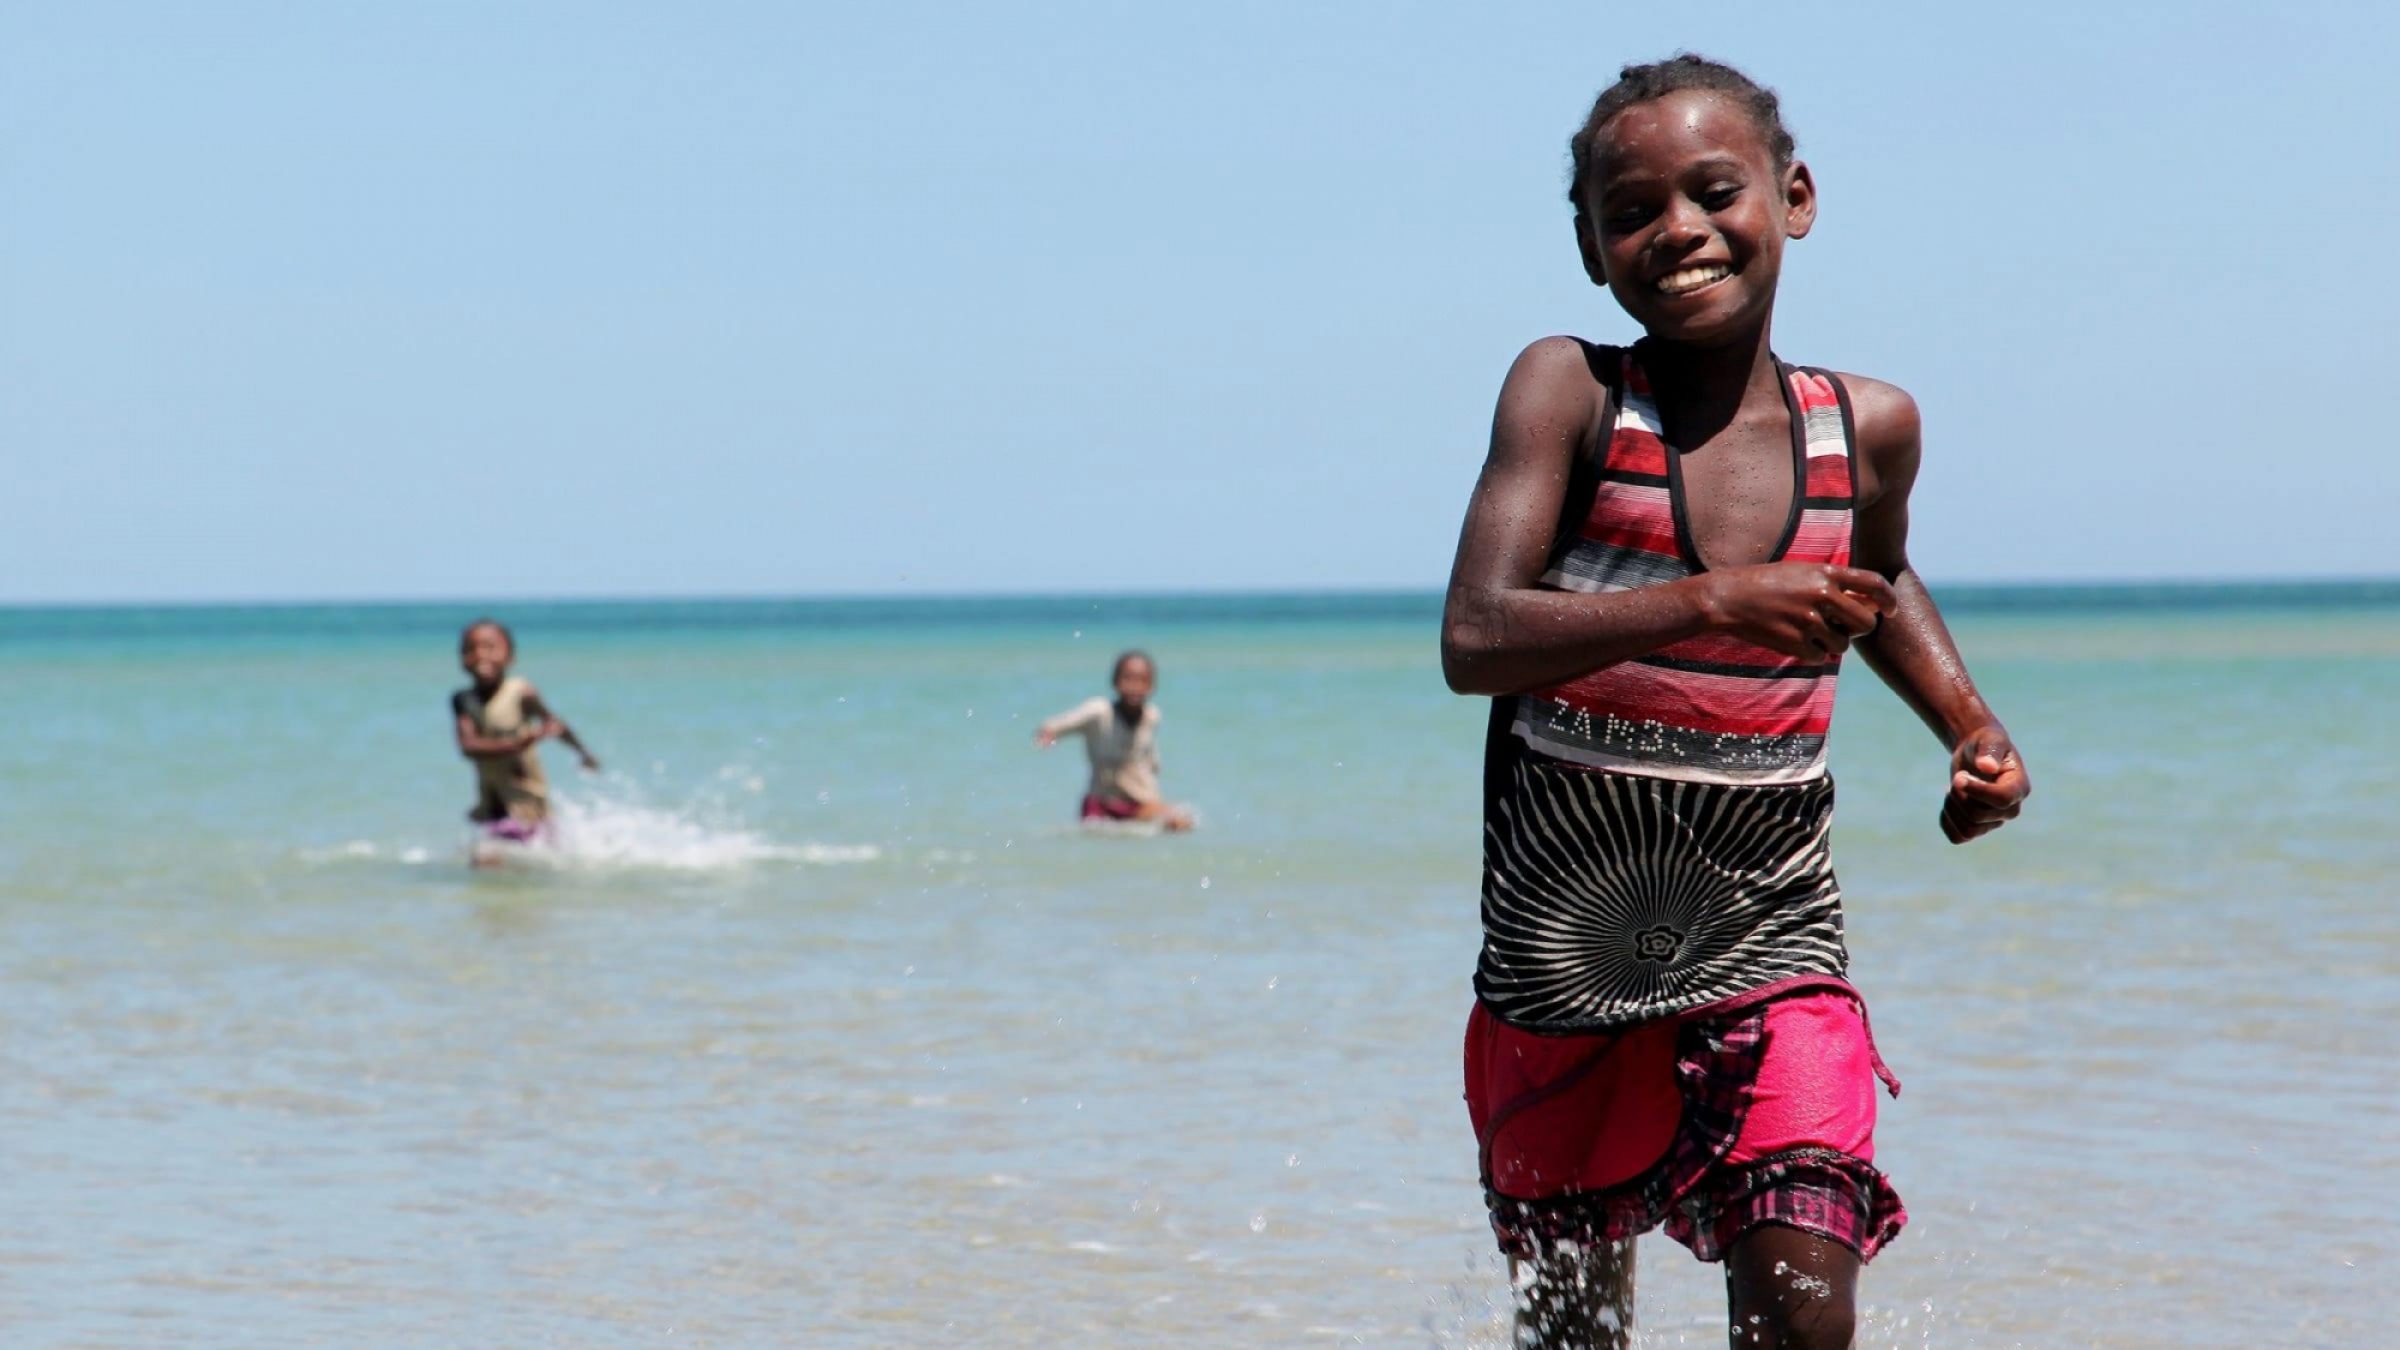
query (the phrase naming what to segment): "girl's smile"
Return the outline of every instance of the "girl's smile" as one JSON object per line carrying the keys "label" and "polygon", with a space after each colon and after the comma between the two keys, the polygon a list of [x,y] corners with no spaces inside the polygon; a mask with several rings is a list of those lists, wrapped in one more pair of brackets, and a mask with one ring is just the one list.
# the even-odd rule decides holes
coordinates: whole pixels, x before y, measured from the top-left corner
{"label": "girl's smile", "polygon": [[1654,282],[1654,289],[1665,295],[1680,297],[1706,290],[1733,276],[1733,269],[1727,264],[1717,263],[1682,267]]}
{"label": "girl's smile", "polygon": [[1804,166],[1781,167],[1752,115],[1716,92],[1691,89],[1636,105],[1612,118],[1595,148],[1590,209],[1579,217],[1578,231],[1593,279],[1609,288],[1622,307],[1656,339],[1712,347],[1764,330],[1771,316],[1784,242],[1806,234],[1814,218],[1814,185]]}

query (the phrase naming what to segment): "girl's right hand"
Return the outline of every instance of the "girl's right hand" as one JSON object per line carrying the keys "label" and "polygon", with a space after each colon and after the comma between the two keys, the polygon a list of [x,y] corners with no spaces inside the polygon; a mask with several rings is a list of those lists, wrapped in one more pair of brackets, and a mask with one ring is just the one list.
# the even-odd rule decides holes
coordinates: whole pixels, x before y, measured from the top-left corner
{"label": "girl's right hand", "polygon": [[1044,749],[1052,748],[1056,742],[1055,734],[1046,729],[1037,729],[1033,736],[1037,748]]}
{"label": "girl's right hand", "polygon": [[1781,562],[1703,573],[1703,604],[1710,628],[1793,657],[1826,659],[1843,653],[1853,639],[1865,635],[1898,606],[1896,594],[1884,577],[1869,570],[1813,563]]}

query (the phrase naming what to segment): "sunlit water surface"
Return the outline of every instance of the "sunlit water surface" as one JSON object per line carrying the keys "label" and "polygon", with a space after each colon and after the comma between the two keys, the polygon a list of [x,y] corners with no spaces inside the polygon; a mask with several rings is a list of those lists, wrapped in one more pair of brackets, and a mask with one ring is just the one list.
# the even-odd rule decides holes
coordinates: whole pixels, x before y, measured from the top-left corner
{"label": "sunlit water surface", "polygon": [[[1424,603],[1383,601],[552,608],[515,613],[529,673],[611,764],[588,780],[553,753],[569,844],[538,866],[469,870],[444,699],[453,682],[449,609],[0,615],[0,699],[17,714],[0,759],[0,1124],[10,1142],[0,1319],[11,1343],[1502,1344],[1506,1291],[1483,1220],[1457,1067],[1474,945],[1480,707],[1440,688]],[[1914,1218],[1866,1279],[1864,1345],[2387,1345],[2400,1185],[2400,920],[2395,917],[2400,607],[2040,608],[1961,612],[1961,642],[2025,748],[2040,790],[2023,822],[1973,849],[1948,849],[1933,826],[1945,765],[1934,742],[1854,666],[1835,744],[1854,969],[1907,1093],[1885,1107],[1879,1149]],[[1079,766],[1029,746],[1031,722],[1098,690],[1115,647],[1138,639],[1159,654],[1167,782],[1206,816],[1190,839],[1091,838],[1069,828]],[[1722,1344],[1718,1273],[1654,1238],[1641,1257],[1644,1344]]]}

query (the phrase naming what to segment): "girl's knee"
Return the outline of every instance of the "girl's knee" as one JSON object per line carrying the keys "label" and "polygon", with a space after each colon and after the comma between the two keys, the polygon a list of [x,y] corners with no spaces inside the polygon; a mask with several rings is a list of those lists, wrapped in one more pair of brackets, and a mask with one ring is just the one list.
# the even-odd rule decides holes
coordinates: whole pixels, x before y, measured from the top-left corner
{"label": "girl's knee", "polygon": [[1797,1306],[1781,1306],[1745,1312],[1737,1306],[1734,1314],[1730,1340],[1732,1345],[1744,1350],[1844,1350],[1853,1344],[1856,1323],[1855,1308],[1850,1300],[1827,1297]]}
{"label": "girl's knee", "polygon": [[1776,1347],[1780,1350],[1838,1350],[1851,1344],[1856,1327],[1856,1283],[1861,1261],[1854,1251],[1818,1236],[1780,1227],[1766,1227],[1741,1239],[1729,1255],[1727,1270],[1732,1344],[1737,1347]]}

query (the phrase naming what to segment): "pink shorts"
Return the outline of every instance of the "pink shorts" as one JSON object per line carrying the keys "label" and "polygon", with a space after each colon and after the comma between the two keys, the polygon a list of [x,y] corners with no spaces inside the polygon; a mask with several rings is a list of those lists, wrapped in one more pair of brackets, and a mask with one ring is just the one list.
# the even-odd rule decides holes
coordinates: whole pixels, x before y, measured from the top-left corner
{"label": "pink shorts", "polygon": [[1588,1245],[1621,1240],[1661,1225],[1703,1260],[1717,1260],[1752,1227],[1776,1223],[1820,1234],[1871,1258],[1906,1222],[1900,1199],[1872,1164],[1877,1080],[1899,1090],[1875,1052],[1862,1001],[1846,982],[1825,978],[1792,982],[1694,1012],[1598,1034],[1543,1035],[1502,1023],[1479,1002],[1471,1015],[1466,1038],[1466,1094],[1496,1236],[1509,1255],[1531,1259],[1545,1244],[1570,1240]]}
{"label": "pink shorts", "polygon": [[1094,795],[1085,795],[1079,809],[1080,819],[1087,821],[1097,820],[1126,821],[1140,819],[1143,808],[1140,804],[1126,799],[1104,798]]}

